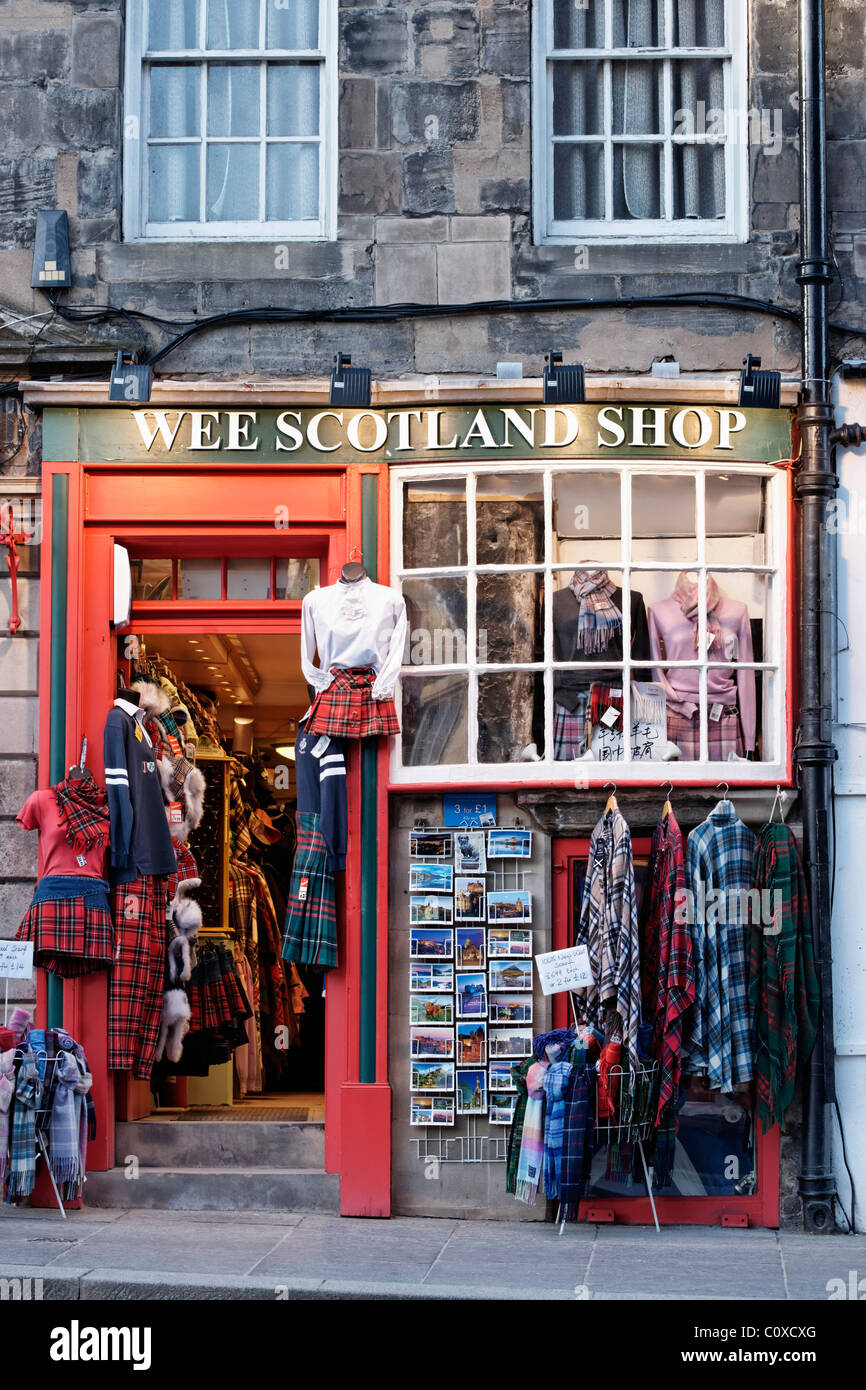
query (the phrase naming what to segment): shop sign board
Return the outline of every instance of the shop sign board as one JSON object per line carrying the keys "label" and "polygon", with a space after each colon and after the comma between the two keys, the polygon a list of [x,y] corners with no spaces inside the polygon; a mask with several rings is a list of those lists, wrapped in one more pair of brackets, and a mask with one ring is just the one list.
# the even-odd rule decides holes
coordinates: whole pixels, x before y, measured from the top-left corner
{"label": "shop sign board", "polygon": [[444,799],[443,823],[444,827],[459,827],[478,828],[495,825],[497,800],[495,795],[479,796],[468,794],[445,794]]}

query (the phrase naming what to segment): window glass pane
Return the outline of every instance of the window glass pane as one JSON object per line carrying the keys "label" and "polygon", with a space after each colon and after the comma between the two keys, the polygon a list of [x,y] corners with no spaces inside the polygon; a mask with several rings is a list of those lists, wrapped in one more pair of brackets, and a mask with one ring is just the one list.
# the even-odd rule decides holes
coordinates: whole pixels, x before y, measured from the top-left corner
{"label": "window glass pane", "polygon": [[[708,538],[731,538],[737,536],[752,536],[756,548],[748,552],[752,559],[744,558],[743,563],[765,564],[769,562],[765,557],[764,538],[767,504],[767,478],[732,472],[707,475],[705,481],[705,497],[706,529]],[[722,557],[714,554],[711,558],[721,561]]]}
{"label": "window glass pane", "polygon": [[479,474],[476,483],[476,551],[478,564],[544,563],[544,532],[543,482],[540,474]]}
{"label": "window glass pane", "polygon": [[632,477],[632,560],[638,563],[642,560],[685,564],[697,561],[695,480],[687,476],[655,476],[637,474]]}
{"label": "window glass pane", "polygon": [[207,188],[206,215],[208,220],[258,220],[258,169],[259,145],[233,144],[210,144],[207,153]]}
{"label": "window glass pane", "polygon": [[[657,0],[611,0],[613,39],[613,47],[659,47],[665,44],[664,19],[664,5]],[[696,2],[699,7],[702,0],[679,0],[693,7]]]}
{"label": "window glass pane", "polygon": [[540,600],[543,578],[539,573],[505,573],[493,575],[480,574],[477,578],[477,658],[479,662],[510,663],[526,663],[541,659],[544,654],[540,621]]}
{"label": "window glass pane", "polygon": [[447,479],[409,482],[405,484],[403,514],[403,567],[407,569],[449,567],[467,564],[465,482],[460,478]]}
{"label": "window glass pane", "polygon": [[[725,0],[682,0],[677,0],[673,7],[674,21],[674,42],[677,47],[720,47],[724,45],[725,33]],[[628,0],[618,0],[619,3],[628,3]]]}
{"label": "window glass pane", "polygon": [[467,660],[467,615],[466,580],[462,578],[445,578],[441,579],[404,579],[402,586],[408,617],[407,651],[404,660],[408,665],[465,665]]}
{"label": "window glass pane", "polygon": [[267,70],[267,131],[270,136],[316,135],[319,131],[319,93],[320,65],[309,63],[295,64],[269,64]]}
{"label": "window glass pane", "polygon": [[227,598],[241,600],[266,599],[270,598],[270,560],[266,558],[244,558],[230,557],[227,561]]}
{"label": "window glass pane", "polygon": [[291,50],[318,48],[319,0],[267,0],[267,47]]}
{"label": "window glass pane", "polygon": [[319,146],[315,144],[269,144],[267,151],[267,216],[269,220],[315,220],[319,215]]}
{"label": "window glass pane", "polygon": [[198,221],[200,216],[199,193],[199,169],[200,147],[197,143],[186,145],[150,145],[148,153],[149,220],[157,222]]}
{"label": "window glass pane", "polygon": [[553,560],[568,561],[577,558],[603,558],[618,562],[621,558],[621,486],[619,473],[590,470],[577,470],[553,475],[554,523],[557,544]]}
{"label": "window glass pane", "polygon": [[720,144],[676,145],[673,150],[674,186],[673,215],[677,218],[722,219],[726,213],[725,150]]}
{"label": "window glass pane", "polygon": [[131,560],[132,580],[132,596],[134,600],[171,600],[172,572],[172,560],[168,559],[139,558]]}
{"label": "window glass pane", "polygon": [[208,134],[220,136],[258,136],[260,127],[259,108],[259,67],[255,64],[210,64],[208,70]]}
{"label": "window glass pane", "polygon": [[480,674],[478,678],[478,761],[482,763],[507,763],[519,761],[523,752],[535,741],[539,755],[543,756],[543,733],[541,677],[531,672]]}
{"label": "window glass pane", "polygon": [[150,122],[149,133],[152,138],[200,136],[200,127],[199,95],[200,91],[200,67],[190,64],[154,64],[150,70]]}
{"label": "window glass pane", "polygon": [[467,713],[468,677],[464,675],[418,677],[405,675],[401,677],[402,695],[402,760],[406,766],[433,766],[447,764],[465,764],[468,760],[468,717]]}
{"label": "window glass pane", "polygon": [[646,61],[612,62],[612,130],[614,134],[663,134],[663,125],[661,113],[663,109],[663,68],[661,63]]}
{"label": "window glass pane", "polygon": [[199,0],[156,0],[148,6],[148,48],[152,51],[174,51],[198,48],[198,22]]}
{"label": "window glass pane", "polygon": [[602,134],[604,130],[604,109],[603,64],[599,62],[558,62],[553,65],[553,134],[560,135]]}
{"label": "window glass pane", "polygon": [[582,144],[556,144],[553,153],[554,177],[554,217],[558,220],[585,219],[601,220],[605,217],[604,152],[602,145]]}
{"label": "window glass pane", "polygon": [[651,144],[614,146],[614,198],[613,215],[615,219],[659,219],[662,215],[662,151],[660,146]]}
{"label": "window glass pane", "polygon": [[260,0],[207,0],[207,47],[211,49],[233,50],[259,49],[259,28]]}
{"label": "window glass pane", "polygon": [[553,40],[555,49],[584,48],[604,48],[604,20],[605,0],[581,0],[580,4],[572,0],[553,0]]}
{"label": "window glass pane", "polygon": [[320,562],[317,558],[305,559],[292,558],[287,561],[280,558],[277,562],[275,599],[301,600],[306,594],[320,585]]}
{"label": "window glass pane", "polygon": [[182,558],[178,564],[178,597],[186,599],[219,599],[221,595],[221,560],[217,558]]}

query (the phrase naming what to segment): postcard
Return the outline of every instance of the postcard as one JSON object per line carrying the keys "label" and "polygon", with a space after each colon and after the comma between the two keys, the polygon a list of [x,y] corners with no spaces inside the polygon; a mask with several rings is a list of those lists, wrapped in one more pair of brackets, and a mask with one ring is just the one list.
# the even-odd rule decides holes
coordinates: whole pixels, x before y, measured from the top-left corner
{"label": "postcard", "polygon": [[411,1087],[412,1091],[441,1092],[453,1091],[455,1084],[455,1066],[453,1062],[435,1062],[413,1061],[411,1069]]}
{"label": "postcard", "polygon": [[[533,1033],[531,1028],[512,1027],[510,1028],[492,1028],[490,1032],[490,1052],[491,1058],[522,1058],[531,1055]],[[458,1052],[458,1062],[461,1060]]]}
{"label": "postcard", "polygon": [[452,923],[453,918],[453,899],[449,896],[434,894],[410,895],[410,923],[415,924],[427,923],[434,924]]}
{"label": "postcard", "polygon": [[489,1018],[491,1023],[512,1023],[519,1024],[531,1023],[533,1019],[533,1003],[531,993],[517,995],[491,994],[488,1005]]}
{"label": "postcard", "polygon": [[531,991],[533,986],[532,969],[532,961],[510,960],[490,961],[490,991]]}
{"label": "postcard", "polygon": [[455,831],[455,871],[459,874],[484,873],[486,869],[485,835],[483,831],[468,831]]}
{"label": "postcard", "polygon": [[459,968],[479,968],[485,966],[485,934],[483,928],[462,927],[457,929],[456,936],[456,963]]}
{"label": "postcard", "polygon": [[410,1102],[410,1124],[415,1126],[426,1125],[454,1125],[455,1117],[454,1096],[412,1095]]}
{"label": "postcard", "polygon": [[451,831],[420,829],[414,829],[410,832],[409,845],[409,854],[411,858],[438,858],[451,859],[453,854],[453,836]]}
{"label": "postcard", "polygon": [[487,896],[488,922],[505,923],[527,923],[532,921],[532,900],[529,890],[490,891]]}
{"label": "postcard", "polygon": [[452,1028],[436,1027],[429,1027],[425,1025],[410,1026],[411,1054],[413,1058],[450,1059],[454,1057],[454,1033]]}
{"label": "postcard", "polygon": [[511,829],[503,827],[488,830],[487,853],[489,858],[516,858],[527,859],[531,858],[532,842],[532,831],[517,828]]}
{"label": "postcard", "polygon": [[457,1070],[456,1077],[457,1114],[484,1114],[487,1110],[487,1096],[486,1073],[484,1069],[472,1070]]}
{"label": "postcard", "polygon": [[454,981],[453,964],[449,961],[441,963],[424,963],[413,961],[410,967],[410,992],[429,992],[452,993],[454,988]]}
{"label": "postcard", "polygon": [[469,921],[486,921],[485,901],[486,885],[482,877],[469,875],[456,877],[454,891],[454,922]]}
{"label": "postcard", "polygon": [[487,1027],[485,1022],[458,1022],[456,1026],[457,1036],[457,1061],[460,1066],[482,1066],[486,1064],[487,1042]]}
{"label": "postcard", "polygon": [[508,1061],[491,1061],[489,1067],[489,1087],[491,1091],[499,1091],[516,1092],[516,1087],[513,1075],[513,1064]]}
{"label": "postcard", "polygon": [[532,957],[532,930],[520,928],[491,928],[488,932],[488,957]]}
{"label": "postcard", "polygon": [[410,996],[410,1020],[412,1024],[421,1023],[440,1025],[449,1025],[454,1023],[454,1007],[452,998],[434,994],[415,994]]}
{"label": "postcard", "polygon": [[490,1124],[510,1125],[513,1119],[516,1102],[516,1096],[502,1095],[490,1095],[490,1103],[489,1120]]}
{"label": "postcard", "polygon": [[457,1003],[457,1018],[482,1018],[487,1016],[487,1003],[486,978],[483,971],[467,973],[458,973],[456,977]]}
{"label": "postcard", "polygon": [[440,893],[451,894],[453,885],[453,867],[449,864],[411,864],[409,872],[410,881],[409,885],[410,891]]}
{"label": "postcard", "polygon": [[451,929],[420,928],[410,928],[410,957],[418,959],[449,959],[453,957],[454,950],[453,941],[453,933]]}

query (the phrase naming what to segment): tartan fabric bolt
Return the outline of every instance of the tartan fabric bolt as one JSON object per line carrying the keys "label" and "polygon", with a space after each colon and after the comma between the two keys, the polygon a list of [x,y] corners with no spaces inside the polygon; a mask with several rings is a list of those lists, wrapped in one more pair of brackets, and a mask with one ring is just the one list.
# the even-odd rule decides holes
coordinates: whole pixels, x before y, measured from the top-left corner
{"label": "tartan fabric bolt", "polygon": [[[708,761],[727,761],[729,754],[733,753],[740,757],[745,754],[739,714],[735,706],[725,706],[718,721],[708,718]],[[668,709],[667,718],[667,738],[676,744],[684,761],[700,761],[700,722],[699,711],[688,717]]]}
{"label": "tartan fabric bolt", "polygon": [[659,1062],[659,1089],[656,1124],[660,1122],[664,1107],[676,1096],[681,1074],[681,1057],[684,1016],[695,1001],[695,984],[691,934],[683,913],[676,908],[682,904],[685,879],[683,839],[673,812],[655,826],[652,839],[648,878],[647,910],[643,924],[641,950],[643,1013],[645,1021],[653,1023],[653,1054]]}
{"label": "tartan fabric bolt", "polygon": [[562,705],[554,704],[554,759],[558,761],[573,759],[580,756],[587,748],[586,712],[589,691],[580,693],[577,697],[577,703],[574,710],[570,711]]}
{"label": "tartan fabric bolt", "polygon": [[328,868],[326,843],[319,829],[319,815],[300,811],[296,816],[298,837],[282,945],[282,958],[296,963],[317,965],[326,969],[335,967],[337,963],[336,912],[334,875]]}
{"label": "tartan fabric bolt", "polygon": [[34,964],[62,978],[74,978],[111,966],[114,949],[114,930],[110,910],[93,899],[82,896],[36,902],[29,907],[18,929],[15,940],[34,942]]}
{"label": "tartan fabric bolt", "polygon": [[[723,799],[689,837],[686,856],[686,887],[692,894],[694,920],[691,924],[695,973],[695,1006],[691,1016],[691,1033],[683,1066],[684,1072],[706,1074],[710,1089],[729,1091],[752,1078],[753,1067],[746,956],[748,931],[761,928],[759,923],[751,927],[741,920],[740,904],[746,899],[733,895],[747,893],[754,885],[753,871],[756,837],[737,816],[732,802]],[[708,902],[708,894],[723,894]]]}
{"label": "tartan fabric bolt", "polygon": [[331,672],[333,679],[332,684],[314,699],[306,725],[308,733],[333,737],[358,738],[397,734],[400,729],[393,698],[374,700],[371,693],[376,674],[372,668],[334,668]]}
{"label": "tartan fabric bolt", "polygon": [[593,1024],[602,1024],[605,1009],[618,1015],[628,1056],[637,1065],[637,1038],[641,1007],[638,925],[631,838],[627,822],[618,809],[603,816],[592,833],[580,918],[574,943],[587,945],[594,983],[583,992],[585,1016]]}
{"label": "tartan fabric bolt", "polygon": [[132,1070],[136,1079],[149,1079],[153,1067],[162,1014],[166,940],[166,878],[145,876],[114,886],[113,905],[115,929],[115,953],[109,989],[108,1027],[108,1067],[113,1070]]}
{"label": "tartan fabric bolt", "polygon": [[607,683],[594,681],[590,688],[587,721],[590,729],[594,729],[600,722],[603,714],[610,708],[616,710],[620,716],[620,720],[616,722],[620,725],[624,702],[622,686],[614,687]]}

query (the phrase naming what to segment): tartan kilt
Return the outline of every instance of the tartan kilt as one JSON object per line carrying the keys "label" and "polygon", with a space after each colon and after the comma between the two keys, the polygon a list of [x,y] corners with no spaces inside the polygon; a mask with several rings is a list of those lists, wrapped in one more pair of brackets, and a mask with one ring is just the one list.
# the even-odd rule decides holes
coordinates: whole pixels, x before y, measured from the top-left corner
{"label": "tartan kilt", "polygon": [[[726,761],[731,751],[741,757],[745,754],[738,711],[735,706],[725,706],[718,722],[708,718],[708,759],[712,761]],[[683,760],[700,760],[700,716],[698,710],[691,716],[685,716],[669,710],[667,714],[667,738],[678,746]]]}
{"label": "tartan kilt", "polygon": [[571,760],[581,755],[587,747],[586,734],[586,712],[588,700],[588,692],[583,692],[579,695],[578,703],[572,712],[556,702],[554,706],[554,759],[558,761]]}
{"label": "tartan kilt", "polygon": [[336,908],[334,876],[327,863],[327,848],[319,827],[319,814],[298,812],[296,817],[298,838],[287,907],[281,954],[284,959],[296,963],[316,965],[327,969],[337,966]]}
{"label": "tartan kilt", "polygon": [[128,882],[114,884],[113,909],[115,925],[115,949],[109,988],[108,1026],[108,1066],[110,1070],[132,1070],[137,1079],[149,1079],[153,1068],[162,1016],[167,932],[166,915],[166,877],[142,876]]}
{"label": "tartan kilt", "polygon": [[333,681],[327,689],[318,693],[312,704],[306,727],[307,733],[332,737],[358,738],[397,734],[400,728],[393,698],[374,700],[371,693],[376,674],[372,668],[332,668]]}
{"label": "tartan kilt", "polygon": [[190,1006],[190,1033],[215,1032],[237,1021],[251,1016],[251,1011],[240,985],[233,959],[225,949],[208,943],[206,948],[199,948],[199,957],[187,988]]}
{"label": "tartan kilt", "polygon": [[45,900],[30,904],[14,938],[19,941],[32,941],[34,946],[34,961],[37,966],[62,978],[76,978],[111,966],[114,949],[114,930],[110,910],[80,897],[56,900]]}

